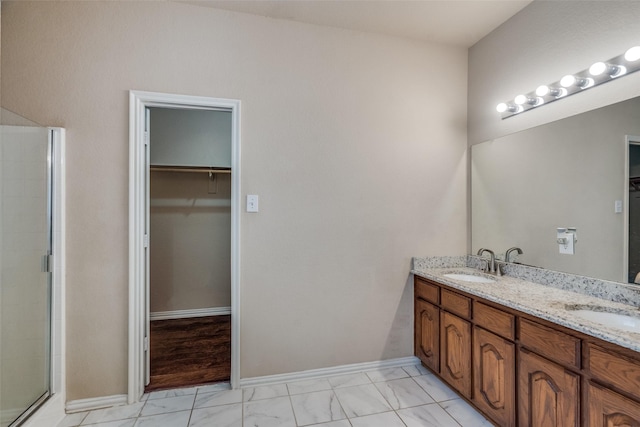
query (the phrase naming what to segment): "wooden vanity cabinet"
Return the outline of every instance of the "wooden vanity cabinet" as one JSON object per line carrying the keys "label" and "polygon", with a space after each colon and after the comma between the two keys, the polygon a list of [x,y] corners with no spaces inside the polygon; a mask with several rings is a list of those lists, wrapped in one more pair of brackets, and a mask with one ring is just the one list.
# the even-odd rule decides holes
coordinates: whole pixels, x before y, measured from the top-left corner
{"label": "wooden vanity cabinet", "polygon": [[474,384],[473,401],[478,408],[497,422],[500,426],[509,427],[515,426],[516,415],[515,404],[515,344],[495,334],[475,326],[473,333],[473,352]]}
{"label": "wooden vanity cabinet", "polygon": [[[586,396],[588,408],[588,423],[589,427],[640,426],[640,360],[634,359],[604,348],[593,343],[587,344],[589,371],[592,380],[588,383]],[[606,387],[595,382],[606,383]],[[621,395],[625,393],[628,397]]]}
{"label": "wooden vanity cabinet", "polygon": [[440,315],[438,307],[419,298],[415,300],[415,337],[414,341],[415,345],[415,354],[425,366],[435,372],[439,372],[440,340]]}
{"label": "wooden vanity cabinet", "polygon": [[461,394],[470,399],[471,397],[471,376],[472,372],[471,367],[471,327],[469,322],[445,311],[441,311],[441,323],[440,338],[441,360],[442,365],[440,372],[442,378]]}
{"label": "wooden vanity cabinet", "polygon": [[636,427],[640,426],[640,405],[636,402],[597,384],[590,382],[587,389],[588,413],[589,427]]}
{"label": "wooden vanity cabinet", "polygon": [[567,370],[559,365],[522,348],[519,352],[519,371],[518,375],[519,383],[518,409],[519,427],[537,427],[541,426],[558,427],[580,427],[580,376]]}
{"label": "wooden vanity cabinet", "polygon": [[545,357],[558,362],[559,364],[578,369],[580,368],[581,352],[581,340],[575,337],[521,317],[520,322],[520,344],[525,347]]}
{"label": "wooden vanity cabinet", "polygon": [[426,367],[438,375],[496,425],[502,427],[640,427],[640,354],[590,336],[460,291],[452,287],[416,277],[415,282],[415,353]]}

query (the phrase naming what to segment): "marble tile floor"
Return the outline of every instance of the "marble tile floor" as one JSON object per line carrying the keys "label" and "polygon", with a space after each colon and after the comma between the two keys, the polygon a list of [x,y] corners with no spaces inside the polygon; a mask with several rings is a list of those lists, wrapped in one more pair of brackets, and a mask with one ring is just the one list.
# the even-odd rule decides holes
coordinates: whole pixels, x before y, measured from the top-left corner
{"label": "marble tile floor", "polygon": [[68,415],[57,427],[93,426],[98,427],[267,427],[437,427],[487,427],[493,425],[432,374],[418,364],[404,367],[380,369],[331,377],[234,390],[225,389],[219,385],[174,389],[145,394],[142,401],[135,404],[115,407]]}

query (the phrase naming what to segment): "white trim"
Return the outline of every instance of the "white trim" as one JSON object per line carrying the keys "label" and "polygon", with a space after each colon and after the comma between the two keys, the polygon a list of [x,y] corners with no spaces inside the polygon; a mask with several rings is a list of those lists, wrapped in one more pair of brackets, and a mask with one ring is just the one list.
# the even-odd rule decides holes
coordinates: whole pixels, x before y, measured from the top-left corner
{"label": "white trim", "polygon": [[128,401],[128,397],[125,393],[124,394],[116,395],[93,398],[80,399],[67,402],[66,407],[66,412],[71,413],[88,411],[122,405],[126,405]]}
{"label": "white trim", "polygon": [[144,342],[146,319],[145,261],[143,235],[145,220],[145,176],[147,172],[145,166],[144,135],[145,107],[165,107],[189,109],[216,108],[226,109],[232,112],[232,164],[231,225],[231,369],[230,380],[232,388],[237,388],[240,380],[240,230],[241,197],[240,178],[241,174],[240,123],[240,101],[236,100],[138,91],[130,91],[130,107],[129,118],[130,122],[129,143],[129,308],[128,403],[138,402],[144,391],[144,379],[145,365]]}
{"label": "white trim", "polygon": [[398,367],[419,364],[420,360],[414,356],[379,361],[358,363],[296,372],[249,378],[240,379],[240,387],[243,388],[260,386],[291,382],[300,380],[317,379],[339,375],[351,374],[369,370]]}
{"label": "white trim", "polygon": [[66,157],[65,128],[51,128],[54,146],[53,158],[54,162],[53,187],[53,278],[52,319],[53,323],[52,336],[52,394],[65,397],[66,369],[66,278],[66,183],[65,161]]}
{"label": "white trim", "polygon": [[53,264],[51,314],[51,396],[22,425],[26,427],[48,427],[57,425],[65,416],[66,385],[66,322],[65,318],[66,276],[66,184],[65,161],[66,157],[65,132],[64,128],[48,127],[53,150],[52,163],[53,170],[52,189],[52,220]]}
{"label": "white trim", "polygon": [[198,309],[192,309],[168,311],[156,312],[150,312],[150,321],[163,320],[168,320],[189,318],[204,317],[226,315],[231,315],[231,306],[227,307],[217,307]]}

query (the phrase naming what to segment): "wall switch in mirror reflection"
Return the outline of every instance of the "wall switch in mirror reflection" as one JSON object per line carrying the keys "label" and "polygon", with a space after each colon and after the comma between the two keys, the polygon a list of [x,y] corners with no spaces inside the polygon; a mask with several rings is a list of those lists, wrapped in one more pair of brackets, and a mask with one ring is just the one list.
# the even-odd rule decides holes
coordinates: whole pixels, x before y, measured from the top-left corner
{"label": "wall switch in mirror reflection", "polygon": [[575,244],[577,240],[576,231],[578,231],[574,228],[557,228],[557,242],[559,246],[559,254],[575,254]]}
{"label": "wall switch in mirror reflection", "polygon": [[566,239],[564,244],[560,243],[559,244],[559,253],[562,254],[575,254],[575,246],[572,234],[570,233],[566,233]]}
{"label": "wall switch in mirror reflection", "polygon": [[578,240],[577,238],[578,230],[574,227],[558,227],[556,230],[556,241],[558,244],[558,249],[562,255],[563,254],[571,255],[575,254],[575,245]]}
{"label": "wall switch in mirror reflection", "polygon": [[623,209],[623,201],[621,200],[615,200],[614,205],[614,209],[615,213],[622,213]]}

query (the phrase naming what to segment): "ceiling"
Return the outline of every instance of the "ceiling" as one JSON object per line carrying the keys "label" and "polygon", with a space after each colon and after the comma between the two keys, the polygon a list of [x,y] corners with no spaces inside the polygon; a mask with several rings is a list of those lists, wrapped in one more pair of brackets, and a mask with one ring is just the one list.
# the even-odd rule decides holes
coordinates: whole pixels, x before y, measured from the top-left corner
{"label": "ceiling", "polygon": [[326,26],[376,33],[465,47],[471,46],[529,4],[533,0],[184,0],[185,3],[259,15],[277,19],[283,19]]}

